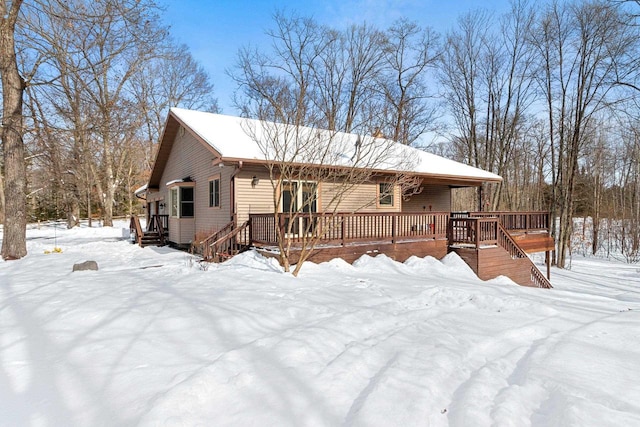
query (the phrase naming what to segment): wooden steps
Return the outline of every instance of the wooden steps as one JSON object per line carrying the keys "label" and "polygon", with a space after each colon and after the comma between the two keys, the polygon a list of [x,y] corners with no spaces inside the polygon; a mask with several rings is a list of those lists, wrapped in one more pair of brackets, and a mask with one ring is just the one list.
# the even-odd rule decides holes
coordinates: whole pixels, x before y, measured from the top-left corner
{"label": "wooden steps", "polygon": [[153,246],[163,246],[164,244],[162,238],[158,232],[144,232],[140,239],[140,247]]}
{"label": "wooden steps", "polygon": [[548,233],[539,233],[528,235],[512,236],[501,224],[497,224],[497,234],[496,245],[456,245],[450,246],[450,250],[456,252],[472,269],[481,280],[488,280],[503,275],[508,277],[519,285],[546,288],[552,288],[551,283],[539,270],[529,258],[521,243],[530,248],[531,252],[539,252],[541,247],[550,250]]}
{"label": "wooden steps", "polygon": [[138,217],[132,214],[130,222],[130,232],[132,237],[137,244],[142,247],[151,246],[165,246],[165,239],[166,229],[161,224],[161,220],[159,215],[152,216],[150,223],[150,229],[143,231]]}
{"label": "wooden steps", "polygon": [[205,262],[222,262],[233,257],[239,253],[246,251],[250,246],[249,228],[250,220],[235,228],[235,223],[232,221],[213,234],[197,244]]}
{"label": "wooden steps", "polygon": [[478,276],[482,280],[489,280],[497,277],[501,275],[508,277],[516,283],[523,286],[536,287],[531,278],[530,264],[528,260],[521,258],[512,258],[508,251],[498,246],[494,247],[474,248],[452,248],[472,269]]}

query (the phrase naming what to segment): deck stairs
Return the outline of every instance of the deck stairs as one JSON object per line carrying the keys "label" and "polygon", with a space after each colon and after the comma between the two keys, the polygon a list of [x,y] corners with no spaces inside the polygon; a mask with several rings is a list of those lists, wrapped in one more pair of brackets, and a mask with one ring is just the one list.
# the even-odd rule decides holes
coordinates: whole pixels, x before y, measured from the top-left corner
{"label": "deck stairs", "polygon": [[503,275],[508,277],[520,285],[552,289],[551,283],[531,260],[526,252],[515,237],[496,219],[484,218],[472,223],[467,223],[457,219],[451,221],[452,235],[450,242],[450,251],[456,252],[472,269],[481,280],[488,280]]}
{"label": "deck stairs", "polygon": [[227,260],[236,255],[249,249],[249,245],[250,239],[249,235],[250,231],[250,220],[236,227],[234,222],[232,221],[205,239],[198,243],[198,252],[200,252],[204,261],[213,262],[222,262]]}
{"label": "deck stairs", "polygon": [[130,222],[130,233],[133,241],[142,247],[153,246],[164,246],[166,243],[165,237],[166,231],[161,222],[159,216],[155,215],[151,217],[151,218],[146,230],[143,229],[137,216],[132,216]]}

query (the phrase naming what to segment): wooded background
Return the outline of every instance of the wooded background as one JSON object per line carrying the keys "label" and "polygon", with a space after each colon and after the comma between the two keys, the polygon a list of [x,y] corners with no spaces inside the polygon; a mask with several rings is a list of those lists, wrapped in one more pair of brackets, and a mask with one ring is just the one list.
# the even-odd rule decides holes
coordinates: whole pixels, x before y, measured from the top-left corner
{"label": "wooded background", "polygon": [[[270,51],[242,48],[228,71],[238,85],[233,102],[242,116],[392,138],[502,175],[504,183],[482,187],[483,206],[477,206],[477,194],[457,193],[454,205],[460,209],[506,210],[550,210],[558,220],[553,231],[558,243],[557,264],[562,267],[570,251],[574,217],[591,217],[589,243],[594,253],[602,249],[602,233],[619,241],[619,249],[631,262],[640,259],[640,108],[640,26],[638,1],[596,1],[546,2],[514,1],[509,12],[498,16],[481,10],[464,13],[443,35],[408,20],[399,20],[387,29],[364,24],[341,28],[331,27],[295,13],[275,13],[272,27],[266,30]],[[12,244],[28,221],[64,218],[71,228],[82,218],[96,217],[109,226],[114,216],[140,211],[132,192],[147,180],[169,106],[218,112],[213,83],[185,46],[175,41],[157,17],[163,11],[151,0],[1,1],[0,6],[0,65],[3,101],[0,212],[5,227],[2,254],[5,259],[23,257],[27,250]]]}

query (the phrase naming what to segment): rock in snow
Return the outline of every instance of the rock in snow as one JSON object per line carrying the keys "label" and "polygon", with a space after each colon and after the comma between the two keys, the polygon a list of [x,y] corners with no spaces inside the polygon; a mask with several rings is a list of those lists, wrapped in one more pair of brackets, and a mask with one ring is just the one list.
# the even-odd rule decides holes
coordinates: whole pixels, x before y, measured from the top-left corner
{"label": "rock in snow", "polygon": [[98,269],[98,265],[96,261],[89,260],[81,263],[77,263],[73,265],[73,269],[72,270],[73,272],[78,271],[83,271],[90,270],[97,271]]}

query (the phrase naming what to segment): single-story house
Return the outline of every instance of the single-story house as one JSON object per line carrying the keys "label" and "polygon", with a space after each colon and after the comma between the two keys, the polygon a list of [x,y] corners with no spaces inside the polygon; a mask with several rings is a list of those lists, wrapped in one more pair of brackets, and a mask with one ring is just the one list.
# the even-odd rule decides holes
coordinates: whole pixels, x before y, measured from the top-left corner
{"label": "single-story house", "polygon": [[[458,252],[482,278],[496,277],[496,272],[509,275],[503,266],[516,259],[525,266],[510,276],[520,284],[550,287],[542,274],[533,273],[526,252],[551,251],[553,242],[548,233],[550,219],[547,212],[509,213],[451,213],[452,188],[473,187],[502,181],[498,175],[382,138],[285,125],[250,119],[171,107],[148,183],[136,192],[146,202],[149,231],[161,232],[163,240],[177,246],[186,246],[201,242],[215,246],[229,234],[238,242],[240,226],[248,230],[241,238],[243,245],[266,249],[275,247],[273,228],[289,224],[284,218],[293,211],[303,212],[302,216],[331,214],[335,225],[322,239],[326,244],[319,248],[315,261],[338,256],[350,261],[365,253],[384,253],[401,261],[412,255],[441,257],[451,250]],[[366,178],[355,183],[340,197],[335,197],[343,183],[337,177],[353,178],[347,171],[367,171]],[[284,162],[289,169],[301,172],[295,179],[281,180],[285,170]],[[334,174],[310,173],[311,170],[338,170]],[[499,248],[501,257],[495,254],[488,256],[491,248]],[[411,181],[410,188],[402,185]]]}

